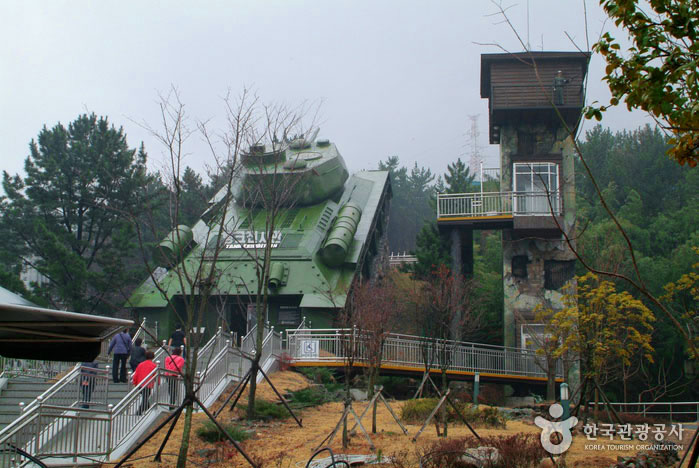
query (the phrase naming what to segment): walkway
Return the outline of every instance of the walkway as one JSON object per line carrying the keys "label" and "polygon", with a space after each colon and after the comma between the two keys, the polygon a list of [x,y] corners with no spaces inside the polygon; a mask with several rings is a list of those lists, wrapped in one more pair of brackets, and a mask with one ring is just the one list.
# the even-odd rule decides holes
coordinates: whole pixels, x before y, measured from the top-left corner
{"label": "walkway", "polygon": [[[547,379],[545,360],[531,350],[465,342],[441,341],[418,336],[398,334],[389,334],[384,342],[381,364],[381,372],[410,376],[423,375],[425,367],[423,356],[430,356],[430,373],[440,373],[440,361],[448,363],[447,374],[456,379],[467,380],[477,372],[483,381],[545,383]],[[368,366],[367,339],[355,331],[346,329],[300,329],[288,332],[288,352],[294,367],[345,367],[347,354],[356,356],[353,365],[358,368]],[[560,363],[556,371],[557,381],[563,381],[563,372]],[[347,353],[354,348],[355,353]]]}

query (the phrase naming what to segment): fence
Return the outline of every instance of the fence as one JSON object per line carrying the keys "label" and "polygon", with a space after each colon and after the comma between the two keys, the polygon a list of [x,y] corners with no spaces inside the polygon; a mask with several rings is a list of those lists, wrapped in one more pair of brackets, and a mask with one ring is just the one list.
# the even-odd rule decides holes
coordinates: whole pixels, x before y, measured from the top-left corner
{"label": "fence", "polygon": [[[440,340],[416,336],[399,334],[388,334],[383,345],[382,365],[398,365],[423,369],[426,360],[433,368],[438,367],[440,363],[445,363],[450,371],[475,372],[543,378],[547,377],[545,361],[532,350],[447,340]],[[305,329],[288,332],[288,350],[294,362],[305,362],[322,361],[337,362],[353,355],[358,362],[367,361],[368,357],[367,344],[368,336],[351,329]],[[559,378],[563,376],[562,364],[557,361],[556,376]]]}
{"label": "fence", "polygon": [[[635,414],[646,417],[679,422],[699,422],[699,402],[659,402],[635,402],[629,403],[611,402],[611,407],[620,413]],[[598,402],[597,405],[600,411],[604,411],[607,406],[606,402]],[[590,407],[594,409],[596,402],[589,402]]]}
{"label": "fence", "polygon": [[560,197],[558,192],[544,192],[535,191],[531,192],[493,192],[446,194],[438,194],[437,213],[438,218],[458,216],[463,217],[485,217],[510,215],[514,216],[519,215],[534,216],[549,215],[553,214],[557,215],[561,214]]}

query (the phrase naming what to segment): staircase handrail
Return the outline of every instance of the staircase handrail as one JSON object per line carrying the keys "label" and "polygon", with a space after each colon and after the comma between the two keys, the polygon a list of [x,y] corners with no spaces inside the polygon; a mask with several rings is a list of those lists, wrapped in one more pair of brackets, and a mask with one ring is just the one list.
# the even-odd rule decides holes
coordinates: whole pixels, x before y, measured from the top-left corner
{"label": "staircase handrail", "polygon": [[[76,363],[68,361],[51,361],[27,359],[22,359],[8,358],[0,356],[0,378],[10,378],[16,376],[24,376],[51,379],[62,373],[65,369],[74,367]],[[18,362],[21,366],[15,366]]]}
{"label": "staircase handrail", "polygon": [[[145,377],[143,381],[133,387],[111,410],[109,415],[111,423],[111,429],[110,451],[122,443],[124,439],[131,431],[136,426],[146,419],[151,408],[165,402],[160,401],[163,397],[162,385],[163,381],[170,377],[168,371],[160,367],[156,367]],[[151,394],[152,401],[142,414],[134,414],[141,403],[143,389],[153,382],[153,388]],[[124,423],[119,419],[125,419]],[[166,394],[163,398],[167,398]]]}
{"label": "staircase handrail", "polygon": [[[56,414],[51,417],[42,412],[44,408],[58,409],[64,412],[72,409],[80,400],[81,393],[79,385],[83,376],[83,368],[81,364],[77,364],[70,372],[48,389],[38,396],[28,405],[23,410],[19,417],[13,421],[0,432],[0,446],[11,443],[11,439],[21,433],[24,428],[41,415],[41,427],[37,427],[25,441],[14,443],[16,447],[18,443],[23,446],[30,443],[38,444],[45,439],[48,430],[59,418],[61,414]],[[75,392],[75,398],[69,398],[70,404],[64,404],[53,402],[62,397],[57,397],[66,388],[70,393]],[[108,379],[108,371],[105,369],[85,368],[94,379],[101,373]],[[29,447],[24,447],[30,453],[37,452]],[[75,384],[75,390],[69,389]]]}
{"label": "staircase handrail", "polygon": [[135,343],[136,339],[140,337],[141,338],[143,339],[142,335],[146,336],[145,335],[146,323],[146,317],[144,317],[142,321],[137,330],[132,338],[132,343]]}
{"label": "staircase handrail", "polygon": [[[35,422],[40,416],[40,412],[35,408],[32,409],[23,413],[22,416],[14,421],[0,432],[0,447],[8,446],[21,448],[25,446],[30,440],[23,441],[13,440],[12,439],[22,433],[25,428]],[[4,454],[0,453],[0,460],[6,458]],[[30,431],[33,435],[36,432],[32,427]],[[6,466],[3,462],[1,466]],[[11,451],[9,456],[12,456]]]}
{"label": "staircase handrail", "polygon": [[70,372],[65,375],[58,381],[37,397],[24,408],[23,413],[41,404],[42,402],[48,404],[55,395],[72,383],[75,378],[80,375],[82,364],[78,362]]}
{"label": "staircase handrail", "polygon": [[200,401],[205,401],[210,395],[213,390],[221,381],[225,379],[228,374],[227,366],[224,372],[217,376],[218,367],[221,362],[225,363],[229,353],[233,352],[233,348],[223,348],[217,355],[213,357],[207,365],[205,370],[199,374],[195,386],[198,390],[197,395]]}
{"label": "staircase handrail", "polygon": [[[104,414],[109,432],[107,445],[104,449],[105,456],[120,445],[133,430],[149,417],[153,408],[166,406],[171,408],[168,382],[172,377],[171,373],[161,367],[159,364],[138,386],[134,386],[114,407],[110,406],[103,410],[81,410],[75,406],[79,403],[80,391],[78,385],[70,390],[76,392],[76,399],[68,406],[55,402],[56,396],[72,384],[79,383],[82,375],[80,364],[76,365],[72,370],[25,408],[21,416],[0,432],[0,446],[34,444],[35,449],[46,442],[44,434],[57,424],[63,425],[72,420],[81,418],[83,412],[93,414]],[[205,370],[198,378],[200,393],[199,398],[203,401],[226,379],[231,375],[235,375],[231,365],[240,357],[238,350],[225,344],[230,335],[219,329],[199,353],[218,349]],[[281,336],[270,328],[263,342],[273,348]],[[142,389],[153,382],[153,387],[146,409],[141,407]],[[52,417],[48,425],[45,424],[45,415],[41,413],[43,408],[65,410]],[[31,431],[25,431],[34,422],[42,424],[42,428],[30,427]],[[106,375],[109,370],[88,368]],[[263,357],[268,354],[266,348]],[[137,414],[142,409],[143,413]]]}

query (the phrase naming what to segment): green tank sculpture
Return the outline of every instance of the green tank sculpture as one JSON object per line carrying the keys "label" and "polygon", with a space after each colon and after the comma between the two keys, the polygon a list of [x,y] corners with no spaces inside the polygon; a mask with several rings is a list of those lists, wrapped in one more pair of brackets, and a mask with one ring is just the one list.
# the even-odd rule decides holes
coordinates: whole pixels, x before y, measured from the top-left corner
{"label": "green tank sculpture", "polygon": [[[183,285],[174,272],[184,267],[192,272],[199,266],[216,268],[215,281],[204,326],[204,334],[210,336],[220,324],[241,336],[254,326],[254,303],[258,285],[255,264],[263,258],[267,246],[270,253],[269,275],[266,286],[269,297],[267,319],[276,329],[295,328],[305,319],[316,328],[333,327],[338,312],[344,305],[354,279],[359,275],[370,279],[388,265],[386,233],[391,192],[388,171],[361,171],[350,176],[344,161],[335,145],[327,140],[305,139],[301,137],[288,142],[252,146],[243,156],[231,190],[233,200],[226,211],[225,221],[221,219],[226,189],[222,189],[209,203],[209,207],[192,227],[179,225],[155,248],[154,259],[158,264],[155,277],[167,294],[161,293],[150,278],[135,290],[125,305],[140,319],[147,316],[149,324],[158,323],[159,339],[166,338],[179,320],[167,302],[183,311],[184,298],[200,291]],[[270,207],[276,207],[277,214],[270,233]],[[216,237],[220,223],[224,223],[225,239]],[[212,250],[218,250],[217,262],[209,262]]]}

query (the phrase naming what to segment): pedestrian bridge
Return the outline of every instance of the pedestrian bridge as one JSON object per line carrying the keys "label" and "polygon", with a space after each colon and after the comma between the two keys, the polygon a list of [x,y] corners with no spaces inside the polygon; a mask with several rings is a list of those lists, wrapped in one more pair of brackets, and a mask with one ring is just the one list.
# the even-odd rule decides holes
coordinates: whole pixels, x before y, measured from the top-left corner
{"label": "pedestrian bridge", "polygon": [[[410,335],[390,333],[385,335],[381,355],[381,373],[417,376],[424,374],[426,367],[432,373],[440,373],[443,362],[447,368],[447,375],[456,380],[469,380],[478,372],[482,381],[543,384],[547,381],[546,359],[532,350],[458,341],[444,340]],[[380,348],[372,337],[355,329],[299,329],[287,332],[287,347],[292,367],[344,367],[352,357],[352,367],[367,367],[372,356],[370,350]],[[558,361],[556,380],[563,381],[563,367]]]}

